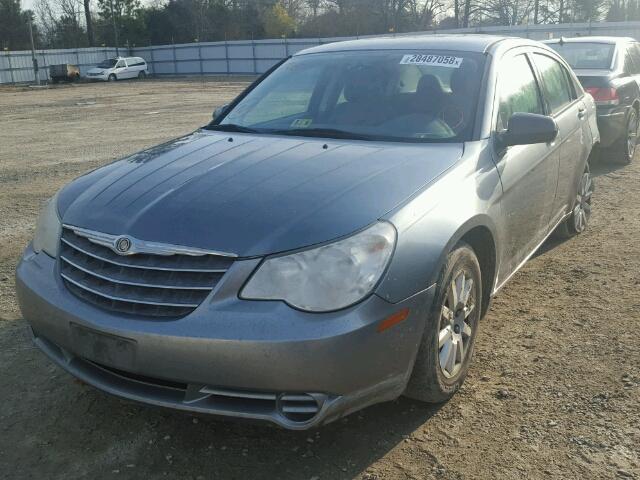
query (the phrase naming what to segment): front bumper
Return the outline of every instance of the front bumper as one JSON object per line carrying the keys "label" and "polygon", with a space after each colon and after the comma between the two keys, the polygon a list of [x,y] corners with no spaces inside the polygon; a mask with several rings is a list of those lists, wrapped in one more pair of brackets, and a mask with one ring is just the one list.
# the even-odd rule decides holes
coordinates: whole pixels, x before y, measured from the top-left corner
{"label": "front bumper", "polygon": [[102,81],[107,81],[108,79],[108,75],[104,74],[92,74],[88,73],[86,76],[89,80]]}
{"label": "front bumper", "polygon": [[[175,320],[153,320],[114,314],[97,308],[77,298],[68,291],[60,279],[57,261],[44,254],[35,254],[29,247],[17,269],[17,291],[21,310],[33,333],[35,343],[56,363],[80,379],[109,393],[140,402],[197,412],[269,421],[290,429],[304,429],[326,423],[370,404],[393,399],[401,394],[407,382],[433,297],[433,287],[399,303],[392,304],[374,295],[354,307],[339,312],[314,314],[297,311],[281,303],[238,300],[237,291],[258,263],[254,260],[237,261],[211,295],[191,315]],[[311,417],[287,415],[282,406],[287,399],[309,395],[317,402],[317,412]],[[377,327],[382,320],[404,308],[409,308],[410,313],[406,320],[379,334]],[[127,354],[118,354],[118,346],[102,342],[101,338],[110,338],[127,345]],[[90,333],[84,336],[76,335],[77,328]]]}

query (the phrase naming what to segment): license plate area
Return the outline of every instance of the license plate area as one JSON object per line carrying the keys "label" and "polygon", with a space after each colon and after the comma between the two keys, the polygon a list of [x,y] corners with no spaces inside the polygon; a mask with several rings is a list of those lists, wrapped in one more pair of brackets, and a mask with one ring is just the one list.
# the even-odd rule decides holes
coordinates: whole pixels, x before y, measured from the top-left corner
{"label": "license plate area", "polygon": [[133,368],[135,363],[137,344],[135,340],[96,331],[71,322],[70,327],[72,345],[72,349],[76,355],[101,364],[124,370]]}

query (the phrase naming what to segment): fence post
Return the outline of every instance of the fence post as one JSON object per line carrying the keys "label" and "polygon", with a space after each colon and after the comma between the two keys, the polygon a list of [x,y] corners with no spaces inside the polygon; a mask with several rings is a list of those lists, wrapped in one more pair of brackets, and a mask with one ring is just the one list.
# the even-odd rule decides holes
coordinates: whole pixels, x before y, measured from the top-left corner
{"label": "fence post", "polygon": [[154,53],[154,49],[153,46],[150,46],[151,61],[152,67],[152,72],[154,76],[156,76],[155,67]]}
{"label": "fence post", "polygon": [[252,34],[251,47],[252,45],[252,54],[253,66],[253,70],[254,74],[258,75],[257,68],[257,64],[255,46],[255,42]]}
{"label": "fence post", "polygon": [[178,73],[177,64],[176,51],[176,47],[174,43],[172,45],[172,52],[174,71],[174,75],[177,75]]}
{"label": "fence post", "polygon": [[7,56],[11,81],[12,84],[15,84],[15,82],[12,64],[11,59],[11,53],[9,52],[7,52]]}
{"label": "fence post", "polygon": [[201,77],[204,75],[202,58],[201,47],[201,43],[200,45],[199,41],[197,45],[198,51],[199,69]]}
{"label": "fence post", "polygon": [[225,40],[224,44],[225,48],[226,71],[227,75],[231,74],[230,73],[230,65],[229,56],[228,43],[226,39],[226,34],[225,36]]}
{"label": "fence post", "polygon": [[48,79],[48,72],[47,57],[44,52],[44,50],[40,50],[40,55],[42,59],[42,63],[38,71],[38,80],[39,82],[41,75],[42,77],[42,71],[45,71],[45,79],[49,80]]}

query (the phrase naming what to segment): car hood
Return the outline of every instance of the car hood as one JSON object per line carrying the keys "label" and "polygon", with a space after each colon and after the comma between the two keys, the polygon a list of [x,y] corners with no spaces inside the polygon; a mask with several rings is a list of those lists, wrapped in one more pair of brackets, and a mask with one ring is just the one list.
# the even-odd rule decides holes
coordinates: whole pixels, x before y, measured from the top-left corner
{"label": "car hood", "polygon": [[406,200],[454,164],[462,156],[463,144],[417,144],[313,139],[285,136],[233,134],[205,131],[198,132],[139,153],[101,168],[74,181],[60,193],[58,207],[63,223],[115,235],[130,235],[138,239],[207,249],[235,254],[242,257],[256,256],[294,249],[331,240],[364,228]]}
{"label": "car hood", "polygon": [[90,70],[89,68],[88,73],[97,73],[99,74],[104,72],[106,70],[101,68],[96,67],[91,69]]}

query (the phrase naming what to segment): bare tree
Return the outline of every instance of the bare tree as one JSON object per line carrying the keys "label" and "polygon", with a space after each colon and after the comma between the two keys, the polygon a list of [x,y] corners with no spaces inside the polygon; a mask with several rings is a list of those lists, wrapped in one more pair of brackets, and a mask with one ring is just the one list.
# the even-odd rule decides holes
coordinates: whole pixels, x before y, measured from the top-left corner
{"label": "bare tree", "polygon": [[321,0],[306,0],[306,4],[311,13],[311,15],[313,19],[317,18],[319,11],[321,7]]}
{"label": "bare tree", "polygon": [[[516,25],[524,23],[529,17],[533,9],[533,0],[487,0],[478,9],[483,15],[486,18],[493,23],[501,25]],[[562,2],[565,0],[559,0]]]}
{"label": "bare tree", "polygon": [[95,41],[93,29],[93,23],[90,10],[90,0],[83,0],[84,11],[86,27],[87,34],[87,38],[89,46],[95,46]]}
{"label": "bare tree", "polygon": [[412,19],[412,23],[419,29],[425,29],[431,27],[435,24],[437,18],[445,12],[446,6],[442,0],[410,0],[407,6],[408,16]]}

